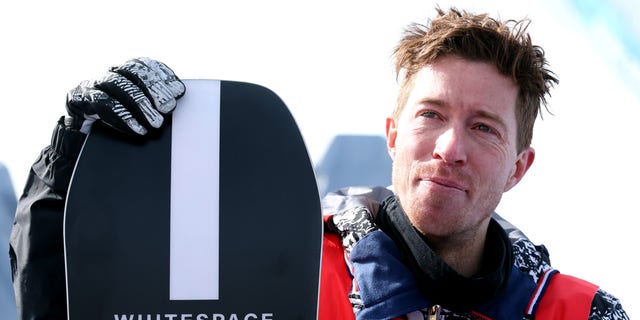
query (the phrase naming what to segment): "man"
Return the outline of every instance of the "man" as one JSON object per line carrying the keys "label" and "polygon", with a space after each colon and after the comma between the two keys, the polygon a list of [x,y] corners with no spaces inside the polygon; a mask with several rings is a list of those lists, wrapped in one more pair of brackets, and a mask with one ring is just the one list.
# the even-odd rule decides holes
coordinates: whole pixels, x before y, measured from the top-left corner
{"label": "man", "polygon": [[[395,50],[396,70],[402,82],[396,107],[386,126],[388,152],[393,160],[392,180],[394,193],[385,189],[351,188],[326,197],[323,207],[328,232],[324,244],[320,315],[324,319],[346,319],[351,307],[358,319],[570,319],[627,319],[617,299],[588,282],[558,273],[549,264],[545,248],[535,246],[516,230],[507,235],[504,222],[492,215],[503,194],[519,182],[533,163],[535,152],[530,146],[534,122],[549,90],[558,81],[548,67],[542,48],[533,45],[526,31],[527,21],[502,21],[453,9],[446,11],[438,9],[438,16],[427,25],[411,24]],[[350,304],[341,298],[349,295]]]}
{"label": "man", "polygon": [[[446,12],[439,10],[430,27],[415,26],[402,40],[396,51],[398,71],[403,71],[403,84],[394,116],[387,121],[388,148],[393,160],[393,181],[395,192],[385,188],[345,190],[328,196],[323,203],[327,228],[324,244],[319,318],[324,319],[390,319],[395,318],[422,319],[426,316],[449,319],[519,319],[532,318],[627,319],[617,300],[589,283],[556,273],[550,266],[544,248],[535,246],[522,235],[492,214],[502,194],[520,181],[534,160],[534,151],[529,147],[533,123],[545,94],[556,80],[546,68],[546,62],[540,48],[532,47],[520,23],[513,34],[502,22],[453,10]],[[20,319],[62,319],[66,318],[62,242],[62,211],[72,169],[85,135],[94,121],[102,121],[120,130],[136,135],[145,135],[161,126],[164,113],[170,113],[185,89],[171,70],[159,62],[147,59],[137,59],[115,68],[102,80],[83,83],[69,94],[67,101],[68,116],[58,122],[51,145],[45,149],[32,168],[24,193],[20,200],[11,239],[11,258]],[[566,299],[572,299],[576,306],[568,305]]]}

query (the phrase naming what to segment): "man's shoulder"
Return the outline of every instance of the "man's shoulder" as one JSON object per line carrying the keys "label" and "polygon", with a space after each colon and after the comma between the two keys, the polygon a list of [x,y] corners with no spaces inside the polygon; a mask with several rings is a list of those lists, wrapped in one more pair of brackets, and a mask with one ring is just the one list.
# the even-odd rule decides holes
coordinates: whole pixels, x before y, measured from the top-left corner
{"label": "man's shoulder", "polygon": [[589,319],[592,302],[599,287],[587,281],[566,274],[556,273],[551,279],[540,302],[536,316],[545,319],[549,317],[561,315],[561,319]]}
{"label": "man's shoulder", "polygon": [[380,205],[385,199],[394,194],[392,190],[388,187],[376,186],[352,186],[339,189],[329,193],[323,197],[321,202],[323,215],[331,215],[342,211],[346,209],[357,207],[364,207],[370,210],[370,212],[375,213]]}
{"label": "man's shoulder", "polygon": [[510,238],[512,241],[512,246],[514,257],[514,264],[519,270],[532,278],[534,282],[538,282],[548,270],[552,269],[547,248],[543,245],[537,245],[528,239],[526,238]]}
{"label": "man's shoulder", "polygon": [[610,320],[627,320],[629,319],[620,302],[617,298],[603,290],[597,285],[586,280],[570,275],[555,272],[551,278],[546,288],[537,308],[536,317],[544,319],[557,317],[569,320],[591,319]]}

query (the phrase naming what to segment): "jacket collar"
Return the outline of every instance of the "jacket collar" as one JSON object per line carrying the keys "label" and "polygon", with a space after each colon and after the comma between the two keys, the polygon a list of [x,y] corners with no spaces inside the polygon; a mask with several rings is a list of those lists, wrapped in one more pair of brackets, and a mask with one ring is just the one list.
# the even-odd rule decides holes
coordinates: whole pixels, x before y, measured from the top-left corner
{"label": "jacket collar", "polygon": [[483,260],[482,274],[472,277],[465,277],[454,270],[443,261],[429,246],[410,223],[405,213],[394,195],[384,200],[376,218],[376,223],[394,242],[401,252],[402,259],[417,280],[420,291],[430,300],[451,310],[462,312],[472,310],[492,299],[505,289],[513,264],[513,259],[511,244],[507,235],[497,222],[492,219],[489,225]]}

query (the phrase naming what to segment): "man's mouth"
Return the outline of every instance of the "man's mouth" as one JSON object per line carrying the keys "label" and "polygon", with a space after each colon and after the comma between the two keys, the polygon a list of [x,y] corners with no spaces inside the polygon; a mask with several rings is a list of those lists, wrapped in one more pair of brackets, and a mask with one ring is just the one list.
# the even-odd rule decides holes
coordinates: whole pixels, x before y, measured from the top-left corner
{"label": "man's mouth", "polygon": [[456,189],[463,192],[467,192],[467,190],[465,186],[455,180],[441,177],[430,177],[421,179],[423,181],[435,184],[439,186],[452,189]]}

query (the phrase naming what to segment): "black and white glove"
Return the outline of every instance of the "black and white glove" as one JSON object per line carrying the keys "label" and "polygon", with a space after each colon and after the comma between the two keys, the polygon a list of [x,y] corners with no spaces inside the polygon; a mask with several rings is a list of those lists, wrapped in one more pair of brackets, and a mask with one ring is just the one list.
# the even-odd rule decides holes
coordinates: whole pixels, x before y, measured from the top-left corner
{"label": "black and white glove", "polygon": [[93,124],[97,119],[120,131],[137,135],[144,135],[150,130],[159,128],[164,120],[164,116],[172,112],[176,105],[176,100],[185,94],[185,86],[169,67],[158,61],[143,57],[130,60],[121,65],[111,67],[108,73],[101,78],[94,80],[87,80],[82,82],[68,93],[66,104],[68,116],[65,120],[66,125],[87,134]]}

